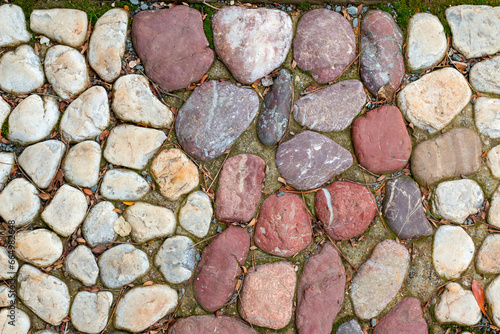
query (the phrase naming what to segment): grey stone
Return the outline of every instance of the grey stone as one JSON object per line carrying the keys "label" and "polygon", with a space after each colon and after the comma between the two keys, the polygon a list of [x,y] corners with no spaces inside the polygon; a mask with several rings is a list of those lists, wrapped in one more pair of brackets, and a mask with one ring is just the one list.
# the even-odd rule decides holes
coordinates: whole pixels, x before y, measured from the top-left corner
{"label": "grey stone", "polygon": [[9,103],[7,103],[0,95],[0,124],[4,125],[3,124],[5,120],[9,115],[11,111],[11,108]]}
{"label": "grey stone", "polygon": [[470,71],[469,80],[474,90],[481,92],[486,93],[500,94],[500,56],[497,56],[490,59],[487,59],[475,64]]}
{"label": "grey stone", "polygon": [[442,225],[435,233],[433,247],[433,262],[436,272],[448,280],[460,277],[461,273],[467,269],[473,258],[475,250],[473,240],[465,231],[461,226]]}
{"label": "grey stone", "polygon": [[488,166],[493,176],[497,178],[500,178],[500,145],[498,145],[494,147],[489,151],[488,152],[486,157]]}
{"label": "grey stone", "polygon": [[0,215],[6,222],[10,221],[14,221],[14,227],[21,227],[33,221],[40,211],[41,205],[40,199],[37,195],[39,194],[38,190],[29,182],[22,178],[16,178],[8,183],[0,195]]}
{"label": "grey stone", "polygon": [[336,334],[365,334],[357,321],[358,320],[352,319],[348,321],[339,326],[336,332]]}
{"label": "grey stone", "polygon": [[[30,319],[28,315],[24,312],[16,308],[10,309],[5,308],[0,311],[0,329],[3,334],[25,334],[29,333],[30,327]],[[11,324],[12,320],[11,315],[14,317],[15,321],[13,321],[13,325]]]}
{"label": "grey stone", "polygon": [[63,244],[60,238],[53,232],[46,229],[34,229],[36,230],[22,231],[17,233],[15,241],[15,254],[20,260],[34,265],[40,267],[46,267],[52,264],[60,258],[63,252]]}
{"label": "grey stone", "polygon": [[101,157],[101,149],[98,143],[91,141],[85,141],[80,143],[79,143],[70,148],[62,165],[62,167],[66,181],[81,187],[91,188],[97,184],[99,177],[99,172]]}
{"label": "grey stone", "polygon": [[179,211],[179,223],[185,230],[199,238],[203,238],[207,235],[210,225],[213,213],[212,205],[209,196],[202,191],[195,191],[188,195],[185,203]]}
{"label": "grey stone", "polygon": [[79,280],[86,286],[90,286],[95,285],[99,274],[99,269],[96,261],[94,256],[89,248],[83,245],[79,245],[71,252],[67,256],[64,263],[64,267],[67,272],[73,277]]}
{"label": "grey stone", "polygon": [[80,291],[75,296],[72,304],[70,316],[73,326],[79,331],[84,333],[97,334],[104,330],[108,321],[110,309],[112,305],[113,295],[110,291],[104,291],[93,293],[86,291]]}
{"label": "grey stone", "polygon": [[44,35],[58,43],[64,44],[76,48],[82,45],[85,41],[87,30],[88,21],[87,14],[83,11],[75,9],[59,8],[55,8],[51,9],[37,9],[33,10],[30,16],[30,28],[33,32]]}
{"label": "grey stone", "polygon": [[134,282],[138,278],[144,275],[148,271],[150,266],[147,255],[142,251],[129,244],[121,244],[105,251],[98,259],[98,265],[100,269],[100,276],[103,283],[106,287],[114,289],[119,288],[124,285]]}
{"label": "grey stone", "polygon": [[18,160],[20,166],[38,187],[44,189],[50,185],[57,172],[66,149],[65,143],[57,140],[48,140],[30,146],[25,149],[19,157]]}
{"label": "grey stone", "polygon": [[133,171],[125,169],[114,169],[112,170],[108,170],[104,175],[100,188],[100,192],[103,197],[108,200],[133,201],[138,201],[148,193],[151,189],[151,188],[144,178],[143,178],[137,173]]}
{"label": "grey stone", "polygon": [[490,205],[490,207],[488,211],[488,215],[487,217],[488,223],[498,227],[500,227],[500,189],[497,188],[497,189],[491,198]]}
{"label": "grey stone", "polygon": [[5,4],[0,7],[0,47],[10,47],[29,42],[31,38],[31,34],[27,30],[25,17],[22,8],[13,4]]}
{"label": "grey stone", "polygon": [[157,238],[162,238],[174,234],[176,227],[176,219],[174,214],[170,209],[149,204],[148,203],[138,202],[131,206],[127,207],[123,213],[125,220],[130,224],[132,232],[131,234],[132,238],[135,242],[142,243]]}
{"label": "grey stone", "polygon": [[118,218],[118,214],[113,209],[115,208],[111,202],[103,201],[92,207],[85,220],[82,229],[83,235],[87,243],[92,247],[94,247],[101,243],[107,243],[116,239],[117,235],[114,231],[113,224]]}
{"label": "grey stone", "polygon": [[17,94],[29,93],[41,87],[44,83],[45,79],[43,70],[40,59],[31,46],[27,45],[21,45],[14,50],[6,53],[0,58],[0,89],[8,93]]}
{"label": "grey stone", "polygon": [[0,190],[2,190],[5,184],[9,178],[12,170],[15,166],[15,155],[14,153],[6,152],[0,152]]}
{"label": "grey stone", "polygon": [[195,265],[195,249],[193,241],[189,238],[185,236],[174,236],[165,240],[155,256],[154,264],[159,267],[159,269],[167,281],[174,284],[182,283],[190,278],[193,273]]}
{"label": "grey stone", "polygon": [[19,264],[13,253],[13,249],[8,251],[5,247],[0,247],[0,280],[7,280],[13,278],[16,274],[19,268]]}
{"label": "grey stone", "polygon": [[474,107],[475,122],[478,129],[480,133],[491,138],[500,138],[500,99],[491,98],[485,97],[478,97],[475,102]]}
{"label": "grey stone", "polygon": [[465,326],[473,326],[479,322],[482,316],[481,311],[471,291],[463,289],[458,283],[452,282],[447,284],[444,291],[441,296],[440,300],[435,309],[435,318],[441,323],[453,323]]}

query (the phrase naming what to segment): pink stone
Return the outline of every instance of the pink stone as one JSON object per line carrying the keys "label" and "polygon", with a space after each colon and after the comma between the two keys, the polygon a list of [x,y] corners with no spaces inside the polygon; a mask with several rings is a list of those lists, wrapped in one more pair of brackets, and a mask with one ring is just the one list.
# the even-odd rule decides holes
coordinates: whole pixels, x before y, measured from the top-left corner
{"label": "pink stone", "polygon": [[406,298],[399,303],[385,316],[384,316],[376,326],[374,330],[374,334],[427,334],[428,332],[427,324],[424,318],[420,302],[417,298]]}
{"label": "pink stone", "polygon": [[257,332],[238,318],[226,316],[202,315],[200,316],[193,316],[177,319],[175,323],[169,329],[168,334],[211,334],[215,333],[220,334],[257,334]]}

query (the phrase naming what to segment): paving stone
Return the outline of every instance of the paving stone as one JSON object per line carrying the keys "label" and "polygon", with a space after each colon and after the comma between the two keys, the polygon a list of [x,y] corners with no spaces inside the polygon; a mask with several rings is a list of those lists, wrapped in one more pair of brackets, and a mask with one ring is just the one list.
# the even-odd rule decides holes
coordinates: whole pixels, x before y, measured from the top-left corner
{"label": "paving stone", "polygon": [[216,12],[212,19],[214,48],[218,56],[227,67],[236,80],[246,84],[250,84],[270,73],[284,62],[292,43],[293,33],[293,25],[290,16],[281,10],[264,8],[251,9],[238,6],[225,6]]}
{"label": "paving stone", "polygon": [[157,238],[162,238],[174,234],[176,227],[176,219],[174,214],[170,209],[141,202],[138,202],[131,206],[127,207],[123,213],[123,216],[127,222],[131,225],[132,232],[131,234],[132,238],[135,242],[142,243]]}
{"label": "paving stone", "polygon": [[107,92],[102,86],[93,86],[84,92],[68,106],[62,117],[60,124],[60,128],[63,138],[67,141],[73,143],[91,139],[92,140],[108,127],[110,123],[110,115]]}
{"label": "paving stone", "polygon": [[341,146],[329,138],[318,133],[309,131],[305,131],[293,137],[291,140],[281,144],[278,148],[276,155],[276,162],[278,170],[287,183],[298,190],[308,190],[316,188],[326,182],[334,176],[338,175],[346,170],[352,165],[353,161],[351,153]]}
{"label": "paving stone", "polygon": [[102,201],[91,208],[83,224],[82,231],[86,242],[92,247],[94,247],[101,243],[107,243],[116,239],[117,235],[113,229],[113,224],[118,218],[118,214],[113,209],[115,208],[111,202],[106,201]]}
{"label": "paving stone", "polygon": [[177,235],[166,239],[158,251],[155,257],[154,264],[159,267],[160,271],[168,282],[175,284],[181,283],[189,279],[193,273],[195,265],[195,250],[193,241],[189,237]]}
{"label": "paving stone", "polygon": [[70,305],[70,297],[67,285],[62,281],[54,276],[49,275],[44,273],[31,265],[25,264],[20,269],[17,279],[17,292],[19,297],[24,304],[40,318],[44,321],[54,326],[58,326],[69,313]]}
{"label": "paving stone", "polygon": [[[11,257],[12,251],[8,250],[4,247],[0,247],[0,280],[6,280],[15,277],[15,273],[17,273],[19,265],[17,260],[15,257]],[[10,254],[8,253],[11,252]]]}
{"label": "paving stone", "polygon": [[88,50],[88,56],[89,64],[92,68],[104,81],[111,82],[117,79],[120,74],[122,65],[122,57],[124,56],[129,15],[128,11],[121,8],[114,8],[109,10],[100,17],[95,24],[90,38]]}
{"label": "paving stone", "polygon": [[368,227],[374,218],[377,211],[376,203],[373,196],[367,187],[350,182],[334,182],[316,193],[315,204],[315,209],[317,217],[321,222],[326,231],[330,237],[336,240],[347,240],[363,233]]}
{"label": "paving stone", "polygon": [[293,115],[296,121],[303,126],[313,130],[324,132],[341,131],[347,128],[362,109],[366,101],[366,95],[362,83],[357,80],[346,80],[326,87],[314,93],[309,94],[302,97],[295,102]]}
{"label": "paving stone", "polygon": [[473,58],[496,53],[500,50],[500,7],[493,7],[480,5],[476,6],[472,5],[461,5],[447,8],[445,12],[447,20],[451,30],[453,47],[468,58]]}
{"label": "paving stone", "polygon": [[139,57],[143,61],[147,75],[163,89],[169,91],[185,88],[193,82],[198,82],[209,69],[214,59],[214,53],[210,47],[204,32],[202,16],[198,10],[184,6],[175,6],[169,9],[139,12],[134,17],[131,33],[134,47]]}
{"label": "paving stone", "polygon": [[86,141],[79,143],[70,148],[62,165],[62,167],[66,181],[75,185],[82,187],[91,188],[98,183],[99,176],[99,172],[101,157],[101,149],[99,144],[93,141]]}
{"label": "paving stone", "polygon": [[22,8],[13,4],[5,4],[0,7],[0,47],[10,47],[29,42],[31,38],[31,34],[27,30],[25,17]]}
{"label": "paving stone", "polygon": [[473,258],[475,249],[472,238],[467,234],[463,228],[459,226],[443,225],[435,232],[433,247],[433,262],[436,273],[449,280],[460,277],[461,273],[467,269]]}
{"label": "paving stone", "polygon": [[385,315],[375,327],[374,334],[427,334],[428,332],[427,324],[423,316],[422,307],[419,300],[416,298],[411,297],[404,299],[400,302],[386,315]]}
{"label": "paving stone", "polygon": [[55,8],[53,9],[37,9],[33,10],[30,16],[30,29],[35,33],[44,35],[56,42],[76,48],[84,44],[86,38],[88,21],[87,14],[83,11],[75,9],[59,8]]}
{"label": "paving stone", "polygon": [[75,296],[72,304],[70,316],[72,323],[76,330],[86,333],[97,334],[104,330],[108,321],[110,309],[113,301],[113,294],[108,291],[101,291],[96,293],[92,293],[87,291],[80,291]]}
{"label": "paving stone", "polygon": [[491,138],[500,138],[500,99],[491,98],[485,97],[478,97],[475,102],[474,107],[475,123],[480,133]]}
{"label": "paving stone", "polygon": [[127,292],[117,304],[114,322],[114,327],[132,332],[142,332],[157,321],[174,311],[178,303],[177,292],[167,285],[161,284],[156,284],[150,286],[140,287],[136,287]]}
{"label": "paving stone", "polygon": [[18,158],[18,162],[21,167],[36,185],[40,188],[45,189],[50,185],[57,172],[66,149],[65,144],[57,140],[49,140],[28,146]]}
{"label": "paving stone", "polygon": [[[410,256],[406,248],[402,245],[391,239],[387,239],[376,245],[370,257],[362,266],[358,268],[358,272],[352,281],[351,296],[354,312],[360,319],[367,320],[377,316],[397,294],[401,287],[408,271]],[[381,285],[380,282],[386,282]]]}
{"label": "paving stone", "polygon": [[[9,287],[7,285],[3,284],[4,285],[0,285],[0,307],[7,307],[11,305],[11,304],[15,304],[15,296],[14,294],[9,291],[11,291]],[[0,328],[2,328],[1,324]],[[5,328],[2,329],[5,330]]]}
{"label": "paving stone", "polygon": [[44,83],[45,79],[43,70],[40,59],[36,54],[33,48],[28,45],[21,45],[14,50],[6,53],[0,58],[0,89],[8,93],[19,94],[29,93],[41,87]]}
{"label": "paving stone", "polygon": [[9,115],[11,111],[10,103],[9,105],[0,95],[0,122],[2,125]]}
{"label": "paving stone", "polygon": [[471,291],[463,289],[458,283],[452,282],[447,284],[444,291],[441,296],[440,300],[435,309],[435,318],[441,323],[453,323],[466,326],[472,326],[476,324],[480,321],[482,316],[481,311]]}
{"label": "paving stone", "polygon": [[83,245],[79,245],[71,252],[67,256],[64,263],[64,267],[67,272],[73,277],[79,280],[86,286],[91,286],[95,285],[99,274],[99,269],[96,261],[94,256],[89,248]]}
{"label": "paving stone", "polygon": [[6,222],[10,221],[14,221],[14,227],[21,227],[33,221],[40,211],[41,205],[40,199],[37,195],[39,194],[38,190],[30,183],[24,179],[20,178],[16,178],[9,182],[0,195],[0,215]]}
{"label": "paving stone", "polygon": [[[5,308],[0,311],[0,329],[3,334],[25,334],[29,333],[30,329],[30,319],[28,315],[24,312],[16,308],[10,309]],[[10,318],[11,314],[14,317],[15,321]],[[13,326],[11,323],[13,322]]]}
{"label": "paving stone", "polygon": [[106,287],[114,289],[119,288],[126,284],[132,283],[138,278],[144,275],[150,268],[148,257],[143,251],[136,248],[130,244],[121,244],[107,250],[99,257],[98,262],[101,280]]}
{"label": "paving stone", "polygon": [[104,175],[100,188],[100,192],[103,197],[108,200],[133,201],[138,201],[148,193],[151,189],[151,188],[144,178],[143,178],[137,173],[133,171],[125,169],[114,169],[106,171]]}
{"label": "paving stone", "polygon": [[476,91],[486,93],[500,94],[500,55],[492,58],[481,61],[473,66],[470,71],[469,80],[472,86]]}
{"label": "paving stone", "polygon": [[[490,207],[488,211],[488,214],[487,219],[488,223],[495,226],[500,227],[500,191],[497,187],[497,189],[491,198],[490,203]],[[0,204],[1,202],[1,194],[0,196]]]}
{"label": "paving stone", "polygon": [[222,315],[218,316],[210,315],[201,315],[199,316],[193,316],[177,319],[175,323],[170,327],[169,334],[189,334],[193,333],[204,334],[214,333],[223,334],[257,334],[257,332],[238,318]]}
{"label": "paving stone", "polygon": [[336,332],[336,334],[364,334],[363,330],[359,324],[355,319],[352,319],[348,321],[339,326]]}
{"label": "paving stone", "polygon": [[69,99],[76,98],[77,96],[88,88],[90,82],[88,68],[83,55],[77,50],[67,46],[61,45],[55,45],[47,51],[44,63],[45,74],[55,93],[62,99]]}
{"label": "paving stone", "polygon": [[500,251],[500,234],[491,234],[486,237],[481,246],[477,254],[476,259],[476,268],[479,272],[489,274],[496,274],[500,273],[500,259],[497,255]]}
{"label": "paving stone", "polygon": [[493,321],[496,326],[500,326],[500,279],[497,277],[490,283],[486,289],[485,293],[486,301],[490,309],[490,311],[493,317]]}
{"label": "paving stone", "polygon": [[117,118],[127,121],[144,124],[156,128],[166,128],[170,127],[173,121],[173,115],[169,108],[153,95],[150,88],[148,79],[143,75],[130,74],[121,77],[117,79],[113,86],[113,95],[112,108]]}
{"label": "paving stone", "polygon": [[239,154],[226,160],[220,173],[218,186],[215,199],[215,212],[218,220],[225,221],[242,223],[249,222],[254,216],[261,198],[266,165],[263,159],[255,155],[249,154]]}
{"label": "paving stone", "polygon": [[23,261],[39,267],[45,267],[51,265],[60,258],[63,252],[63,244],[57,234],[49,230],[43,228],[34,230],[17,232],[15,242],[15,251],[16,257]]}
{"label": "paving stone", "polygon": [[0,152],[0,190],[2,190],[5,184],[9,178],[10,177],[10,173],[15,166],[15,155],[14,153],[6,152]]}
{"label": "paving stone", "polygon": [[327,9],[315,9],[308,12],[302,16],[297,26],[297,30],[294,42],[294,59],[302,70],[310,72],[314,80],[319,83],[326,83],[335,79],[342,73],[355,57],[356,49],[356,39],[352,29],[346,18],[339,14]]}
{"label": "paving stone", "polygon": [[463,224],[469,215],[477,214],[481,209],[484,197],[481,187],[475,181],[467,179],[463,179],[461,180],[449,181],[440,183],[435,190],[433,194],[432,204],[434,214],[437,216],[458,224]]}
{"label": "paving stone", "polygon": [[[253,89],[239,87],[229,81],[218,82],[212,80],[204,83],[196,88],[178,112],[175,125],[176,134],[184,150],[189,154],[200,160],[207,161],[222,155],[248,127],[257,114],[259,107],[259,98]],[[194,118],[198,122],[192,122]]]}
{"label": "paving stone", "polygon": [[210,225],[213,213],[212,205],[210,199],[207,194],[202,191],[195,191],[188,195],[185,203],[179,211],[179,223],[185,230],[199,238],[203,238],[207,235]]}

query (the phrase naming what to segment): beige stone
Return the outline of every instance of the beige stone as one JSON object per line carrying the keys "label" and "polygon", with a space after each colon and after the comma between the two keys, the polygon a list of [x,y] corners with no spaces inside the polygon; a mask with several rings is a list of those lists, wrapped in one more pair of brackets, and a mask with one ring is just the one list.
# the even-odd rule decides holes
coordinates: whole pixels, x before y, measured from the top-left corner
{"label": "beige stone", "polygon": [[487,153],[487,163],[493,176],[497,178],[500,178],[500,145],[498,145],[494,147]]}
{"label": "beige stone", "polygon": [[104,330],[108,321],[110,310],[113,300],[113,294],[108,291],[101,291],[96,293],[92,293],[87,291],[79,291],[75,297],[71,309],[70,317],[73,325],[77,330],[84,333],[95,334],[99,333]]}
{"label": "beige stone", "polygon": [[40,267],[45,267],[50,265],[59,259],[63,251],[63,245],[60,238],[53,232],[46,229],[37,229],[35,230],[18,232],[15,240],[15,252],[17,257],[21,260]]}
{"label": "beige stone", "polygon": [[433,245],[433,263],[437,274],[449,280],[460,277],[461,273],[467,269],[473,258],[475,250],[474,243],[472,239],[461,226],[442,225],[435,233]]}
{"label": "beige stone", "polygon": [[39,194],[38,190],[29,182],[22,178],[16,178],[8,183],[2,193],[0,193],[0,215],[6,222],[13,221],[14,223],[14,227],[21,227],[33,221],[40,211],[41,205],[41,200],[37,195]]}
{"label": "beige stone", "polygon": [[0,247],[0,280],[7,280],[13,278],[16,274],[19,268],[19,264],[15,256],[10,256],[14,254],[9,254],[9,251],[4,247]]}
{"label": "beige stone", "polygon": [[[487,304],[491,315],[492,315],[493,321],[496,326],[500,326],[500,278],[496,277],[488,286],[485,291],[485,295]],[[498,253],[494,255],[497,256]]]}
{"label": "beige stone", "polygon": [[471,291],[463,289],[458,283],[450,282],[446,287],[441,296],[440,300],[435,309],[435,315],[437,320],[441,323],[453,323],[466,326],[472,326],[479,322],[481,318],[481,311]]}
{"label": "beige stone", "polygon": [[59,8],[52,9],[36,9],[32,11],[30,18],[30,29],[37,34],[42,34],[55,41],[62,44],[77,48],[84,43],[87,32],[87,27],[88,23],[87,14],[83,11],[75,9]]}
{"label": "beige stone", "polygon": [[474,107],[475,120],[476,126],[480,133],[491,138],[500,138],[500,99],[491,98],[485,97],[478,97],[475,102]]}
{"label": "beige stone", "polygon": [[477,270],[483,273],[490,274],[496,274],[500,273],[500,257],[497,255],[500,254],[500,234],[491,234],[486,237],[477,254],[476,259],[476,266]]}
{"label": "beige stone", "polygon": [[132,230],[131,225],[122,217],[124,216],[120,216],[113,224],[113,230],[119,235],[123,237],[130,235],[130,234]]}
{"label": "beige stone", "polygon": [[488,211],[488,213],[487,220],[489,224],[496,226],[500,228],[500,188],[497,188],[497,189],[491,198],[490,203],[490,207]]}
{"label": "beige stone", "polygon": [[170,209],[149,204],[147,203],[139,202],[131,206],[127,207],[123,213],[123,216],[130,225],[132,230],[131,235],[134,241],[141,243],[157,238],[162,238],[174,234],[176,227],[176,219],[174,214]]}
{"label": "beige stone", "polygon": [[45,79],[43,70],[40,59],[31,46],[27,45],[21,45],[14,50],[6,53],[0,58],[0,89],[8,93],[17,94],[29,93],[41,87],[44,83]]}
{"label": "beige stone", "polygon": [[70,148],[62,166],[64,172],[64,176],[67,181],[81,187],[91,188],[98,183],[99,176],[99,172],[101,157],[101,149],[99,144],[93,141],[84,141]]}

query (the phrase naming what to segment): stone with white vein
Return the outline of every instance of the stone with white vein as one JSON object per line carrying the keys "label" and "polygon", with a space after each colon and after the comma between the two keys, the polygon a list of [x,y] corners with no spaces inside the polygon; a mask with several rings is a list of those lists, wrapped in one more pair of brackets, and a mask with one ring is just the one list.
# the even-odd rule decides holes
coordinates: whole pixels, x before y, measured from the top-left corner
{"label": "stone with white vein", "polygon": [[208,232],[213,214],[213,208],[210,199],[207,194],[202,191],[195,191],[188,195],[186,202],[179,212],[179,224],[187,231],[200,238],[202,238],[206,236]]}
{"label": "stone with white vein", "polygon": [[89,248],[83,245],[78,245],[72,252],[68,254],[65,260],[64,265],[65,270],[73,277],[79,280],[86,286],[90,286],[95,285],[98,277],[99,271],[97,263],[93,254]]}
{"label": "stone with white vein", "polygon": [[8,93],[17,94],[29,93],[41,87],[44,83],[45,79],[43,70],[40,59],[31,46],[27,45],[21,45],[13,51],[5,53],[0,59],[0,89]]}
{"label": "stone with white vein", "polygon": [[8,152],[0,152],[0,190],[2,190],[4,186],[10,175],[10,173],[15,166],[15,157],[14,153]]}
{"label": "stone with white vein", "polygon": [[154,264],[159,267],[160,270],[167,281],[174,284],[181,283],[189,279],[193,273],[195,265],[195,250],[193,241],[189,238],[185,236],[175,236],[165,240],[165,241],[158,251],[155,257]]}
{"label": "stone with white vein", "polygon": [[57,140],[49,140],[28,146],[17,159],[21,167],[37,186],[43,189],[47,188],[51,183],[59,167],[66,148],[65,144]]}
{"label": "stone with white vein", "polygon": [[40,211],[41,205],[41,200],[37,195],[39,194],[38,190],[29,182],[22,178],[16,178],[8,183],[2,193],[0,193],[0,215],[6,222],[10,221],[14,221],[14,227],[21,227],[33,221]]}
{"label": "stone with white vein", "polygon": [[44,35],[58,43],[67,45],[76,48],[80,46],[84,43],[87,32],[87,27],[88,23],[87,14],[83,11],[75,9],[59,8],[55,8],[53,9],[37,9],[33,10],[30,16],[30,29],[35,33]]}
{"label": "stone with white vein", "polygon": [[461,226],[442,225],[435,233],[433,247],[433,261],[434,267],[438,275],[442,276],[448,280],[460,277],[461,273],[467,269],[473,258],[475,250],[473,240],[465,231]]}
{"label": "stone with white vein", "polygon": [[466,326],[473,326],[481,320],[481,311],[471,291],[463,289],[458,283],[452,282],[447,284],[441,296],[440,300],[435,309],[435,315],[437,320],[441,323],[453,323]]}
{"label": "stone with white vein", "polygon": [[500,138],[500,99],[491,98],[485,97],[478,97],[475,102],[474,107],[475,120],[476,126],[480,133],[491,138]]}
{"label": "stone with white vein", "polygon": [[8,250],[4,247],[0,247],[0,280],[5,280],[10,279],[14,277],[18,270],[19,266],[17,259],[10,254]]}
{"label": "stone with white vein", "polygon": [[500,56],[497,56],[490,59],[487,59],[475,64],[470,71],[469,80],[472,86],[476,91],[486,93],[500,94]]}
{"label": "stone with white vein", "polygon": [[151,188],[144,178],[137,173],[133,171],[125,169],[113,169],[107,171],[104,175],[100,188],[100,192],[104,198],[110,200],[131,201],[135,201],[139,200],[147,194],[151,189]]}
{"label": "stone with white vein", "polygon": [[[26,313],[21,310],[16,308],[12,309],[6,308],[0,311],[0,332],[3,334],[25,334],[29,333],[30,329],[30,318]],[[10,316],[13,316],[15,320],[14,321]]]}
{"label": "stone with white vein", "polygon": [[150,265],[147,255],[143,251],[136,248],[130,244],[121,244],[105,251],[98,259],[98,265],[100,269],[100,276],[104,285],[109,288],[119,288],[124,285],[134,282],[138,278],[146,273],[149,269]]}
{"label": "stone with white vein", "polygon": [[31,34],[27,30],[25,17],[22,8],[13,4],[5,4],[0,7],[0,47],[12,47],[24,43],[29,42],[31,38]]}
{"label": "stone with white vein", "polygon": [[70,148],[62,165],[62,167],[66,181],[75,185],[82,187],[91,188],[98,183],[99,176],[99,172],[101,157],[101,149],[99,144],[93,141],[84,141]]}
{"label": "stone with white vein", "polygon": [[63,250],[63,245],[61,239],[52,231],[45,229],[37,229],[35,230],[18,232],[15,240],[15,251],[17,258],[25,262],[27,262],[39,267],[45,267],[51,265],[61,257]]}
{"label": "stone with white vein", "polygon": [[109,316],[113,300],[113,294],[108,291],[101,291],[96,293],[92,293],[87,291],[78,292],[73,301],[70,314],[71,321],[74,327],[79,331],[84,333],[95,334],[99,333],[105,329]]}
{"label": "stone with white vein", "polygon": [[94,247],[101,243],[107,243],[115,240],[118,237],[113,228],[113,224],[118,218],[118,213],[114,211],[115,207],[111,202],[104,201],[97,204],[90,210],[83,224],[82,232],[87,243],[92,247]]}
{"label": "stone with white vein", "polygon": [[162,238],[174,234],[176,227],[176,218],[174,214],[170,209],[149,204],[147,203],[139,202],[131,206],[127,207],[123,213],[125,220],[130,224],[132,232],[131,233],[132,238],[135,242],[142,243],[157,238]]}

